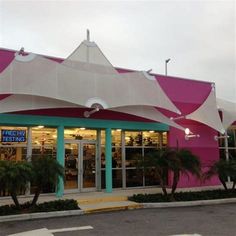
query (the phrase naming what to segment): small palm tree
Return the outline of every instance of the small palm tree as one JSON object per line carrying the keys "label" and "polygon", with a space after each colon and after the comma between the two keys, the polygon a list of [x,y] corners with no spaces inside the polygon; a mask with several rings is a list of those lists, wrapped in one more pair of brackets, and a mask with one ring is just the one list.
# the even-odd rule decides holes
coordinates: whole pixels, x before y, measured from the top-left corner
{"label": "small palm tree", "polygon": [[173,173],[172,189],[171,190],[172,199],[174,199],[174,194],[176,190],[180,177],[183,174],[189,176],[190,173],[201,179],[201,164],[198,157],[190,152],[192,151],[184,149],[177,150],[168,148],[164,150],[158,150],[152,153],[147,156],[138,164],[139,168],[143,168],[145,173],[151,169],[154,170],[159,181],[164,195],[166,196],[168,195],[167,190],[167,175],[168,171],[172,171]]}
{"label": "small palm tree", "polygon": [[167,190],[167,176],[168,166],[165,159],[163,157],[163,151],[161,150],[155,150],[147,155],[143,158],[138,157],[136,160],[137,166],[137,168],[143,170],[145,174],[146,173],[147,173],[151,170],[155,172],[155,175],[159,182],[162,189],[164,195],[166,196],[168,195]]}
{"label": "small palm tree", "polygon": [[23,161],[22,162],[6,161],[0,161],[0,182],[9,193],[11,196],[14,203],[18,209],[20,209],[20,205],[17,196],[20,191],[25,191],[27,184],[30,180],[30,179],[32,172],[31,164],[27,162]]}
{"label": "small palm tree", "polygon": [[233,182],[232,189],[235,189],[236,181],[236,160],[234,159],[227,160],[223,159],[219,159],[221,160],[216,161],[204,175],[204,179],[208,179],[215,175],[217,175],[225,190],[228,190],[227,183],[226,185],[227,179],[229,176],[232,182]]}
{"label": "small palm tree", "polygon": [[201,164],[199,158],[195,155],[189,150],[185,149],[173,150],[174,149],[170,150],[165,151],[165,158],[169,159],[170,167],[169,165],[169,170],[173,171],[173,177],[172,188],[171,193],[173,197],[176,190],[181,175],[184,175],[189,176],[189,174],[195,176],[199,179],[201,179]]}
{"label": "small palm tree", "polygon": [[33,200],[31,204],[32,206],[36,205],[39,196],[44,186],[50,185],[54,185],[55,186],[58,180],[58,177],[64,177],[64,168],[54,159],[50,157],[38,157],[40,158],[33,159],[32,162],[32,168],[33,172],[32,179],[32,183],[36,186],[35,193]]}

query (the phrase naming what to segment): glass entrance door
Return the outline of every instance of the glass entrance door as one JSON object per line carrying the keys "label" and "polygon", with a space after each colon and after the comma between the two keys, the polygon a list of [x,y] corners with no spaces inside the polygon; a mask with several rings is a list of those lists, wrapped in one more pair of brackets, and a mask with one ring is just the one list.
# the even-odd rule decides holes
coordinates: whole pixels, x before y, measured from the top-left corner
{"label": "glass entrance door", "polygon": [[77,140],[69,141],[65,140],[65,190],[73,190],[86,191],[95,190],[96,186],[96,142],[92,141],[81,141]]}
{"label": "glass entrance door", "polygon": [[83,175],[82,182],[82,187],[83,189],[94,188],[96,187],[96,144],[94,143],[82,143],[81,154],[81,156],[83,160],[83,166],[82,171]]}

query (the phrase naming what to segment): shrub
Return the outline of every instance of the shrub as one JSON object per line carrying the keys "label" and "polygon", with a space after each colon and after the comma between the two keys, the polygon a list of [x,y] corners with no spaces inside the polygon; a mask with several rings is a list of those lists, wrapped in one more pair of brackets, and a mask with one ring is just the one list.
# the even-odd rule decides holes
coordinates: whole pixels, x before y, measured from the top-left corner
{"label": "shrub", "polygon": [[[227,190],[229,191],[221,190],[207,190],[207,191],[187,192],[179,192],[175,193],[175,201],[186,201],[205,200],[221,199],[228,198],[236,198],[236,190]],[[161,194],[137,194],[130,197],[129,196],[129,200],[141,203],[148,202],[168,202],[173,201],[173,198],[169,195],[165,196]]]}
{"label": "shrub", "polygon": [[34,207],[30,208],[31,204],[30,202],[26,202],[26,203],[20,205],[20,209],[19,209],[14,205],[8,205],[0,206],[0,216],[7,215],[27,213],[40,212],[60,211],[69,210],[75,210],[80,209],[78,206],[77,201],[73,199],[67,199],[65,200],[58,200],[47,202],[36,204]]}

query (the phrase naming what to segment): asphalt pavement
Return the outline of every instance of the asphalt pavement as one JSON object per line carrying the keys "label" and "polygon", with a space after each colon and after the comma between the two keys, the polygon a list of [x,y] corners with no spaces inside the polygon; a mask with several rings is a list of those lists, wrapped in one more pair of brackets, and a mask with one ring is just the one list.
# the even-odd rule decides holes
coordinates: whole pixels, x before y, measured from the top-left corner
{"label": "asphalt pavement", "polygon": [[[111,235],[134,236],[144,235],[153,236],[187,235],[216,236],[236,236],[236,204],[231,204],[208,206],[183,207],[175,208],[151,209],[145,209],[113,212],[92,214],[78,216],[57,218],[26,221],[0,223],[0,236],[4,236],[16,233],[25,232],[30,230],[41,229],[54,230],[53,235],[58,236],[99,235],[104,236]],[[81,227],[86,227],[81,231]]]}

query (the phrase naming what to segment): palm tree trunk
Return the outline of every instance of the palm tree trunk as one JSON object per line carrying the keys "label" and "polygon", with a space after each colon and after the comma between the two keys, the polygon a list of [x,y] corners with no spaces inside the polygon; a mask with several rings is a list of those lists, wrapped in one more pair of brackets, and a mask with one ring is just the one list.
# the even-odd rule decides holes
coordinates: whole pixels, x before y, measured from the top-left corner
{"label": "palm tree trunk", "polygon": [[179,180],[179,173],[180,172],[176,171],[174,173],[172,186],[172,190],[171,193],[173,197],[175,192],[176,191]]}
{"label": "palm tree trunk", "polygon": [[236,183],[236,181],[233,181],[232,189],[235,189]]}
{"label": "palm tree trunk", "polygon": [[165,179],[162,178],[162,175],[164,175],[159,173],[159,172],[155,173],[157,174],[157,178],[160,183],[160,185],[162,189],[164,196],[168,196],[168,194],[166,188],[166,183]]}
{"label": "palm tree trunk", "polygon": [[17,197],[16,193],[12,193],[10,194],[12,199],[14,203],[18,210],[19,209],[21,208]]}
{"label": "palm tree trunk", "polygon": [[31,204],[31,206],[35,206],[38,200],[41,190],[41,188],[37,188],[35,192],[35,194]]}
{"label": "palm tree trunk", "polygon": [[222,178],[219,178],[219,179],[223,186],[225,190],[228,190],[226,183]]}
{"label": "palm tree trunk", "polygon": [[161,181],[160,179],[160,184],[163,192],[165,197],[166,196],[168,195],[165,184],[162,179]]}

